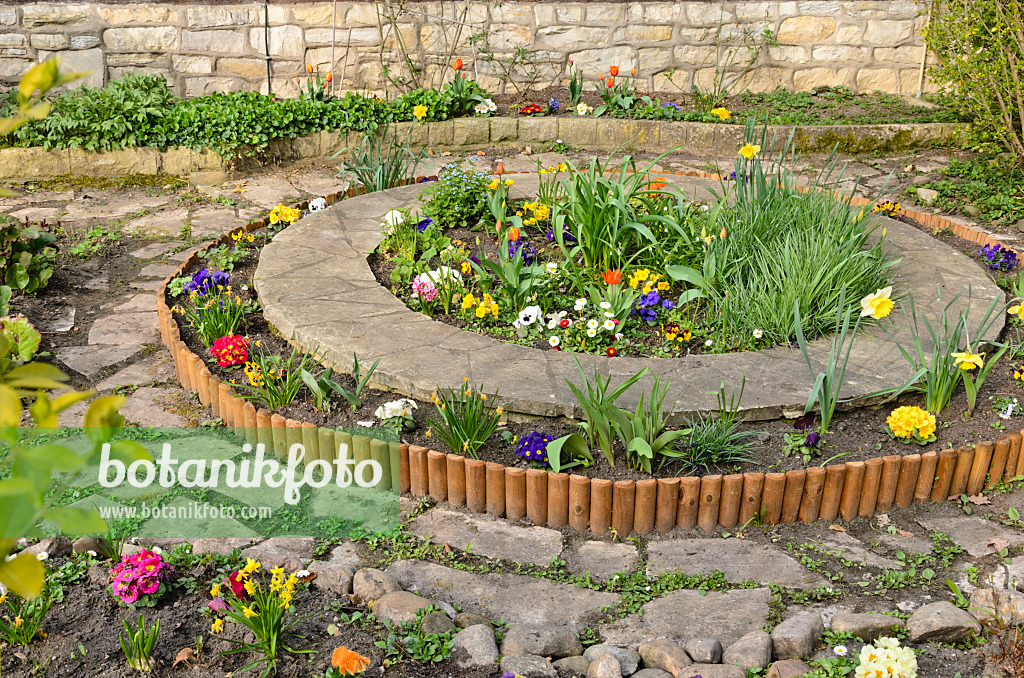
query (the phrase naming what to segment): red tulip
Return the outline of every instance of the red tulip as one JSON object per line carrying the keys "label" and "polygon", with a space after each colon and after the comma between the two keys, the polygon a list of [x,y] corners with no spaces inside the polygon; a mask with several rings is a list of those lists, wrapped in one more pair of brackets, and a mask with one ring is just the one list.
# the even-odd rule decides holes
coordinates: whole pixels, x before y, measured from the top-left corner
{"label": "red tulip", "polygon": [[606,84],[607,88],[612,88],[614,85],[614,78],[610,77],[606,80]]}
{"label": "red tulip", "polygon": [[602,275],[604,280],[606,284],[611,285],[615,285],[621,283],[621,269],[607,269]]}
{"label": "red tulip", "polygon": [[617,351],[615,347],[611,346],[606,349],[606,353],[608,357],[614,357],[617,355]]}
{"label": "red tulip", "polygon": [[333,80],[333,72],[328,72],[326,76],[326,82],[331,83]]}
{"label": "red tulip", "polygon": [[457,58],[459,59],[456,59],[452,66],[454,70],[458,71],[462,69],[463,67],[463,62],[461,58]]}
{"label": "red tulip", "polygon": [[306,71],[307,69],[307,73],[311,74],[314,72],[314,68],[312,64],[307,64]]}
{"label": "red tulip", "polygon": [[616,66],[612,66],[610,69],[610,75],[614,77],[619,75],[619,68]]}
{"label": "red tulip", "polygon": [[636,70],[637,69],[633,68],[631,70],[631,75],[634,76],[636,75]]}
{"label": "red tulip", "polygon": [[520,230],[516,227],[512,227],[508,233],[508,237],[510,241],[518,241],[520,237]]}

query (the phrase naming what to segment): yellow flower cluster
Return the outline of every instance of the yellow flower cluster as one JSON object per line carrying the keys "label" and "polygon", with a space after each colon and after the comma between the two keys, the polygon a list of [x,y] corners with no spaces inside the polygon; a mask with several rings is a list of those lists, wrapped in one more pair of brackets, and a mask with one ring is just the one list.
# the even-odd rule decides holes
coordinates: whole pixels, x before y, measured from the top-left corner
{"label": "yellow flower cluster", "polygon": [[916,656],[913,650],[900,646],[899,641],[893,638],[881,638],[873,645],[865,645],[860,654],[860,663],[855,672],[855,678],[917,678],[917,663]]}
{"label": "yellow flower cluster", "polygon": [[689,329],[681,329],[678,324],[673,323],[666,329],[664,325],[661,326],[666,340],[680,342],[689,341],[692,335]]}
{"label": "yellow flower cluster", "polygon": [[568,167],[566,163],[560,163],[547,168],[540,168],[537,173],[544,174],[566,172],[568,171]]}
{"label": "yellow flower cluster", "polygon": [[253,243],[255,238],[252,233],[245,233],[242,229],[231,234],[232,239],[236,242],[244,241],[249,243]]}
{"label": "yellow flower cluster", "polygon": [[915,437],[915,429],[918,438],[925,439],[932,437],[936,429],[936,421],[934,415],[916,406],[902,406],[892,411],[887,420],[891,432],[897,439],[911,439]]}
{"label": "yellow flower cluster", "polygon": [[461,307],[464,312],[467,312],[476,305],[475,314],[478,319],[483,319],[489,314],[496,318],[499,313],[499,308],[497,304],[489,293],[485,293],[481,299],[477,299],[472,293],[468,293],[462,298]]}
{"label": "yellow flower cluster", "polygon": [[640,289],[644,295],[655,289],[662,291],[669,289],[670,285],[667,281],[661,280],[661,274],[653,273],[649,269],[645,268],[636,271],[630,275],[629,282],[630,287],[634,289]]}
{"label": "yellow flower cluster", "polygon": [[489,190],[493,192],[497,190],[499,186],[505,186],[509,187],[514,185],[514,180],[508,177],[501,175],[503,176],[493,176],[488,185]]}
{"label": "yellow flower cluster", "polygon": [[522,217],[526,216],[526,213],[532,213],[533,217],[528,217],[523,220],[523,224],[529,226],[535,225],[540,221],[547,220],[550,216],[551,212],[550,208],[546,205],[534,202],[527,202],[522,205],[522,210],[516,212],[516,215]]}
{"label": "yellow flower cluster", "polygon": [[271,224],[277,224],[282,223],[289,224],[293,223],[299,219],[301,214],[297,209],[278,204],[271,211],[268,218]]}
{"label": "yellow flower cluster", "polygon": [[257,388],[263,388],[265,381],[262,371],[257,363],[248,360],[245,364],[244,371],[251,385]]}
{"label": "yellow flower cluster", "polygon": [[723,107],[719,107],[711,110],[710,113],[719,117],[723,121],[731,118],[731,113],[727,109]]}

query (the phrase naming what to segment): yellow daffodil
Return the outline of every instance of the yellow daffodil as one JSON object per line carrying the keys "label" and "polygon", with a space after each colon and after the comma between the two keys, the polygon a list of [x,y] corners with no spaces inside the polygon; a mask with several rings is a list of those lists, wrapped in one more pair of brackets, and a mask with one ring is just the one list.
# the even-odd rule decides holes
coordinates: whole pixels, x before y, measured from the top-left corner
{"label": "yellow daffodil", "polygon": [[259,615],[257,612],[253,611],[252,606],[243,606],[242,611],[246,618],[251,618]]}
{"label": "yellow daffodil", "polygon": [[221,586],[220,584],[215,584],[210,591],[210,595],[215,598],[220,596]]}
{"label": "yellow daffodil", "polygon": [[249,574],[254,573],[260,571],[261,563],[251,558],[247,558],[247,561],[243,571]]}
{"label": "yellow daffodil", "polygon": [[751,160],[756,157],[759,153],[761,149],[760,145],[747,144],[738,151],[740,155],[748,160]]}
{"label": "yellow daffodil", "polygon": [[413,107],[413,113],[417,120],[421,120],[427,115],[428,111],[427,106],[423,105],[418,105]]}
{"label": "yellow daffodil", "polygon": [[723,107],[719,107],[711,110],[711,114],[717,115],[722,121],[727,120],[731,118],[731,114],[728,110]]}
{"label": "yellow daffodil", "polygon": [[889,285],[888,287],[876,290],[876,292],[865,296],[861,301],[862,310],[861,317],[871,316],[872,318],[879,319],[884,318],[889,315],[893,307],[893,303],[890,297],[893,288]]}
{"label": "yellow daffodil", "polygon": [[14,621],[15,623],[14,624],[16,628],[21,626],[23,624],[23,620],[20,616],[16,616]]}
{"label": "yellow daffodil", "polygon": [[954,365],[959,366],[961,370],[969,371],[977,368],[981,369],[984,365],[983,354],[974,354],[969,351],[951,354],[955,358]]}
{"label": "yellow daffodil", "polygon": [[252,579],[247,579],[244,584],[243,587],[247,593],[251,596],[255,596],[257,588]]}
{"label": "yellow daffodil", "polygon": [[1009,315],[1015,315],[1019,319],[1024,321],[1024,302],[1015,306],[1011,306],[1008,310]]}
{"label": "yellow daffodil", "polygon": [[220,633],[223,629],[223,619],[219,618],[212,623],[211,628],[211,632],[215,634]]}

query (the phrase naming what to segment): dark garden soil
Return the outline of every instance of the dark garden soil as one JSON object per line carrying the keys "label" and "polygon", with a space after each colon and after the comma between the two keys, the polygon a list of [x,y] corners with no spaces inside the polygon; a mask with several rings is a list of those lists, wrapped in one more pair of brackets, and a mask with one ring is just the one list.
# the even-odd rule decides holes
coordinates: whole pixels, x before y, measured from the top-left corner
{"label": "dark garden soil", "polygon": [[[209,595],[190,594],[175,584],[155,607],[134,611],[119,606],[105,581],[110,564],[95,565],[76,583],[64,586],[64,600],[54,604],[44,620],[43,631],[48,636],[27,647],[4,647],[0,673],[5,676],[22,677],[46,675],[67,678],[117,678],[140,674],[126,666],[118,638],[125,620],[135,629],[141,611],[148,627],[159,618],[161,631],[154,652],[154,676],[185,676],[200,678],[229,676],[256,657],[251,652],[221,655],[235,646],[225,638],[243,639],[239,625],[226,623],[221,637],[210,634],[212,619],[207,608]],[[295,633],[305,638],[287,638],[282,641],[294,650],[313,650],[311,654],[291,654],[282,651],[276,675],[282,678],[305,678],[324,674],[329,667],[332,651],[342,645],[372,659],[366,675],[400,678],[493,678],[494,671],[466,671],[453,668],[451,661],[438,666],[405,661],[383,670],[384,652],[373,643],[381,638],[383,626],[339,623],[339,614],[368,613],[367,607],[353,605],[343,598],[301,584],[294,601],[298,616],[312,615],[295,626]],[[196,659],[174,665],[177,654],[187,648],[196,649],[198,638],[204,640]],[[215,577],[213,566],[198,566],[187,574],[205,582]],[[336,622],[337,635],[328,635],[327,627]],[[260,676],[262,668],[239,675]]]}
{"label": "dark garden soil", "polygon": [[[946,412],[938,416],[938,441],[925,446],[900,443],[890,438],[886,430],[886,418],[897,405],[923,405],[923,397],[909,394],[894,402],[837,413],[818,455],[808,461],[809,466],[860,460],[887,455],[904,455],[963,446],[999,438],[1009,431],[1024,428],[1024,414],[1018,408],[1009,419],[1001,419],[995,408],[995,397],[1013,398],[1023,395],[1021,383],[1011,378],[1012,352],[1008,352],[985,381],[973,417],[966,419],[967,400],[962,388],[958,390]],[[745,423],[740,427],[754,436],[745,462],[711,467],[701,473],[669,463],[655,470],[654,477],[720,473],[784,471],[806,467],[801,455],[784,456],[785,435],[794,430],[790,420]],[[367,389],[361,398],[362,407],[353,413],[344,402],[328,413],[315,411],[310,393],[304,387],[294,403],[277,411],[284,416],[322,426],[353,427],[362,422],[381,423],[373,415],[379,405],[399,397],[393,393]],[[537,418],[528,422],[506,422],[479,451],[480,458],[512,467],[530,468],[515,454],[515,440],[534,430],[557,438],[574,430],[570,421]],[[593,451],[596,463],[589,468],[575,467],[571,472],[590,477],[622,480],[647,478],[648,474],[626,467],[625,453],[616,442],[616,464],[611,466],[598,450]],[[258,340],[264,351],[287,358],[293,349],[257,312],[248,316],[244,333],[254,345]],[[401,432],[402,442],[450,452],[436,435],[431,435],[428,417],[436,416],[433,404],[420,401],[414,413],[415,427]],[[241,368],[220,369],[190,327],[179,319],[180,335],[192,351],[204,358],[210,371],[223,380],[247,381]],[[250,282],[258,260],[252,255],[232,271],[232,285],[244,285],[243,294],[256,301]],[[939,237],[972,257],[977,254],[977,245],[945,233]],[[1003,340],[1014,345],[1021,344],[1020,328],[1009,323]],[[356,384],[349,375],[339,374],[336,380],[351,391]],[[650,358],[655,366],[658,358]]]}
{"label": "dark garden soil", "polygon": [[[912,123],[917,122],[954,122],[960,120],[955,112],[932,102],[911,103],[903,97],[876,93],[855,94],[844,88],[819,87],[807,95],[794,95],[788,92],[775,92],[760,94],[745,93],[728,97],[722,105],[734,115],[726,124],[743,124],[744,118],[754,115],[761,121],[767,120],[770,124],[798,124],[821,125]],[[569,103],[569,90],[564,87],[552,87],[523,93],[509,92],[492,96],[492,100],[499,106],[498,115],[520,116],[522,108],[530,104],[538,104],[546,115],[578,115]],[[649,92],[638,92],[677,106],[684,112],[697,110],[693,95],[678,91]],[[593,81],[585,83],[581,101],[594,109],[603,103]],[[557,112],[550,112],[548,103],[554,97],[560,104]],[[709,116],[711,122],[720,122],[717,117]]]}

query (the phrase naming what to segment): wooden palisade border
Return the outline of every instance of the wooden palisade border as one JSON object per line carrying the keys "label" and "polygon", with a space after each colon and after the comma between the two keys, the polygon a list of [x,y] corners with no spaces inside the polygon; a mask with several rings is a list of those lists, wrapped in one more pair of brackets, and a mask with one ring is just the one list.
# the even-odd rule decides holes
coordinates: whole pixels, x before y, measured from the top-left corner
{"label": "wooden palisade border", "polygon": [[[603,536],[613,529],[620,536],[699,527],[708,533],[720,526],[730,530],[760,516],[767,524],[843,520],[848,521],[899,508],[992,490],[999,483],[1024,474],[1023,430],[970,447],[899,456],[895,455],[777,473],[750,473],[616,482],[542,470],[514,468],[398,443],[389,443],[289,419],[253,406],[210,372],[203,359],[185,345],[166,299],[166,289],[171,280],[200,261],[195,252],[158,288],[158,313],[163,344],[171,351],[178,382],[251,444],[261,443],[283,459],[292,444],[303,443],[308,461],[321,458],[331,463],[343,443],[358,462],[370,458],[382,464],[385,486],[401,494],[432,499],[483,514],[557,528],[566,526]],[[961,222],[905,208],[902,214],[934,229],[951,228],[958,236],[985,245],[999,242]],[[354,189],[325,196],[328,206],[358,193]],[[267,227],[267,217],[247,223],[241,230],[248,232]],[[199,249],[232,243],[230,232]],[[675,174],[719,180],[719,175],[691,172]],[[870,206],[872,201],[854,196],[853,206]],[[293,206],[305,210],[307,200]]]}

